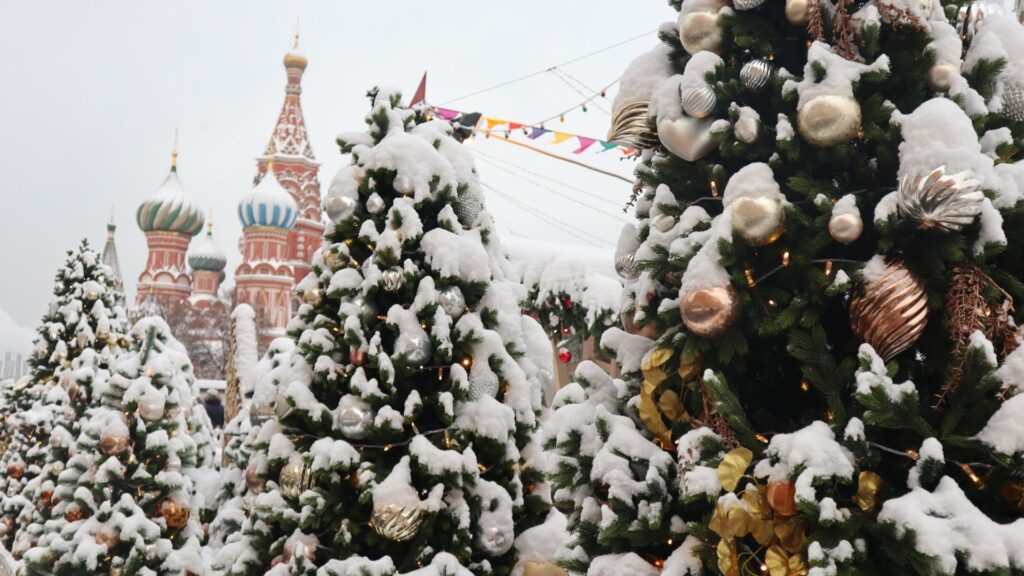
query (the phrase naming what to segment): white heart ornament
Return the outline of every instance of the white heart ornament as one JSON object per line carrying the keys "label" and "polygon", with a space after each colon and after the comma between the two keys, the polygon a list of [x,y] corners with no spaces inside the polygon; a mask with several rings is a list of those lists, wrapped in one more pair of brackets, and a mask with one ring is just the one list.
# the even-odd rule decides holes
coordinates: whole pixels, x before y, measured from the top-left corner
{"label": "white heart ornament", "polygon": [[708,118],[698,119],[684,116],[675,120],[662,120],[658,122],[658,136],[662,144],[675,155],[687,161],[693,162],[702,158],[717,148],[718,143],[712,136],[711,127],[715,120],[714,118]]}

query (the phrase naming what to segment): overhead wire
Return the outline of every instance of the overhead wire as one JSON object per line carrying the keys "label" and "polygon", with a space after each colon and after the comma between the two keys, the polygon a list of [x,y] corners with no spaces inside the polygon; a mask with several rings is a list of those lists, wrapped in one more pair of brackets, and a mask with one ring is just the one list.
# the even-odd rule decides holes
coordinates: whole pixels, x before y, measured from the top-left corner
{"label": "overhead wire", "polygon": [[576,238],[592,246],[598,247],[598,243],[610,246],[614,246],[611,242],[591,234],[586,231],[558,219],[538,209],[528,205],[517,199],[513,196],[499,190],[493,186],[485,182],[480,182],[484,187],[515,206],[558,228],[567,234]]}
{"label": "overhead wire", "polygon": [[651,30],[593,51],[572,59],[549,67],[542,70],[531,73],[487,87],[467,94],[443,101],[435,106],[444,106],[453,102],[488,92],[514,84],[549,72],[554,68],[566,66],[602,53],[650,35],[656,32],[656,30]]}
{"label": "overhead wire", "polygon": [[[576,80],[562,70],[555,68],[551,73],[578,94],[586,99],[581,103],[576,105],[575,108],[583,108],[585,112],[588,104],[607,115],[611,115],[610,111],[600,104],[597,97],[603,95],[607,89],[595,90]],[[608,87],[615,83],[613,81]]]}

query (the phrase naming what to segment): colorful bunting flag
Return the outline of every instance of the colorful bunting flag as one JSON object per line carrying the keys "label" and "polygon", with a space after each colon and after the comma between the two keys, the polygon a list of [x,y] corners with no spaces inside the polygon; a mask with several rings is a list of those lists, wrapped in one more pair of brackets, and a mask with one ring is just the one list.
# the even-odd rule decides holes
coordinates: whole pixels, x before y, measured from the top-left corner
{"label": "colorful bunting flag", "polygon": [[[459,111],[443,108],[434,108],[434,113],[438,117],[455,124],[458,129],[461,125],[467,133],[458,135],[460,141],[471,135],[471,130],[476,127],[482,117],[485,125],[484,131],[487,138],[493,133],[508,139],[515,130],[521,130],[530,140],[536,140],[549,133],[553,133],[552,144],[559,144],[574,138],[578,141],[579,146],[572,152],[579,155],[598,143],[602,152],[618,148],[627,156],[636,153],[635,148],[627,148],[619,144],[598,139],[560,131],[553,131],[540,126],[510,121],[477,113],[464,113]],[[502,129],[494,129],[497,127],[505,127]]]}
{"label": "colorful bunting flag", "polygon": [[552,142],[555,144],[558,144],[567,140],[575,136],[572,134],[556,131],[554,133],[554,138]]}
{"label": "colorful bunting flag", "polygon": [[572,153],[576,154],[581,154],[597,141],[597,139],[581,136],[576,136],[581,146]]}

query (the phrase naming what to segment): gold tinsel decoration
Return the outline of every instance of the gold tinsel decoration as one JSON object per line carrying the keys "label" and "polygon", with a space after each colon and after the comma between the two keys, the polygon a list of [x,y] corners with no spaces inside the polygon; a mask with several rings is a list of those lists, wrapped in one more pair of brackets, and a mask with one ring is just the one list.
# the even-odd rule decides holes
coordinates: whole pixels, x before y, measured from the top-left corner
{"label": "gold tinsel decoration", "polygon": [[[976,331],[982,332],[993,344],[1000,361],[1017,348],[1019,331],[1013,320],[1014,309],[1012,297],[976,266],[968,263],[960,265],[953,269],[952,280],[945,299],[946,307],[949,313],[949,337],[953,346],[952,353],[955,364],[950,376],[937,396],[935,408],[941,407],[949,393],[956,391],[962,377],[971,335]],[[996,302],[986,297],[986,292],[1000,294]]]}

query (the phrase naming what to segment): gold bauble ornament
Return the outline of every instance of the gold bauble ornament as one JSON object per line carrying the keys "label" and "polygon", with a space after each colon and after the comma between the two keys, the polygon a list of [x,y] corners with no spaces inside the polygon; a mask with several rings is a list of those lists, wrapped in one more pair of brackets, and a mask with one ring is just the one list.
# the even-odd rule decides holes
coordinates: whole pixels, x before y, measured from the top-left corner
{"label": "gold bauble ornament", "polygon": [[108,552],[117,544],[119,537],[119,530],[115,527],[107,525],[102,526],[95,532],[94,537],[97,543],[108,547]]}
{"label": "gold bauble ornament", "polygon": [[798,507],[795,500],[795,483],[791,481],[784,482],[769,482],[767,487],[766,498],[769,504],[775,513],[780,516],[787,517],[796,515],[799,511]]}
{"label": "gold bauble ornament", "polygon": [[717,52],[721,50],[723,41],[722,31],[717,12],[713,12],[705,10],[696,10],[682,16],[679,23],[679,38],[684,49],[691,54],[703,51]]}
{"label": "gold bauble ornament", "polygon": [[104,454],[117,456],[123,454],[130,446],[130,441],[127,435],[117,434],[106,434],[101,437],[100,442],[100,449]]}
{"label": "gold bauble ornament", "polygon": [[283,495],[289,498],[297,498],[312,486],[310,471],[308,465],[300,458],[294,458],[284,465],[280,471],[278,484]]}
{"label": "gold bauble ornament", "polygon": [[857,134],[861,126],[861,109],[859,103],[852,97],[829,95],[819,95],[804,104],[798,112],[797,122],[800,135],[815,147],[829,147],[849,141]]}
{"label": "gold bauble ornament", "polygon": [[880,270],[875,270],[855,291],[851,300],[850,311],[853,332],[862,341],[872,346],[877,354],[887,361],[914,345],[924,332],[928,319],[927,296],[922,282],[898,259],[887,259]]}
{"label": "gold bauble ornament", "polygon": [[165,521],[168,528],[175,529],[180,529],[186,525],[190,517],[191,510],[186,504],[178,502],[173,499],[168,498],[163,500],[158,507],[158,512]]}
{"label": "gold bauble ornament", "polygon": [[810,6],[810,2],[815,0],[786,0],[785,13],[787,20],[792,24],[796,26],[804,26],[809,22]]}
{"label": "gold bauble ornament", "polygon": [[339,252],[333,250],[329,250],[324,255],[323,260],[326,267],[332,271],[340,269],[344,266],[344,262]]}
{"label": "gold bauble ornament", "polygon": [[847,213],[835,214],[834,212],[830,218],[828,229],[831,236],[834,240],[843,244],[849,244],[857,240],[862,234],[864,227],[863,221],[859,213]]}
{"label": "gold bauble ornament", "polygon": [[553,562],[541,561],[528,561],[523,564],[523,576],[566,576],[566,571],[562,568]]}
{"label": "gold bauble ornament", "polygon": [[312,288],[303,292],[302,298],[305,303],[313,306],[317,306],[321,303],[322,299],[322,295],[321,291],[317,288]]}
{"label": "gold bauble ornament", "polygon": [[752,246],[762,246],[770,244],[779,238],[783,232],[784,212],[780,201],[772,198],[759,198],[741,197],[732,203],[732,224],[733,232],[737,234]]}
{"label": "gold bauble ornament", "polygon": [[421,505],[401,506],[392,504],[374,506],[371,522],[376,532],[383,537],[396,542],[404,542],[410,540],[416,535],[424,520],[425,512]]}
{"label": "gold bauble ornament", "polygon": [[108,576],[124,576],[124,570],[123,566],[111,566],[108,573]]}
{"label": "gold bauble ornament", "polygon": [[680,311],[682,320],[691,333],[701,337],[712,338],[720,336],[732,327],[741,315],[741,302],[738,292],[730,285],[726,286],[694,290],[683,295],[680,302]]}
{"label": "gold bauble ornament", "polygon": [[933,65],[928,72],[927,81],[928,87],[935,92],[948,92],[954,79],[960,75],[960,70],[958,66],[947,62],[940,62]]}

